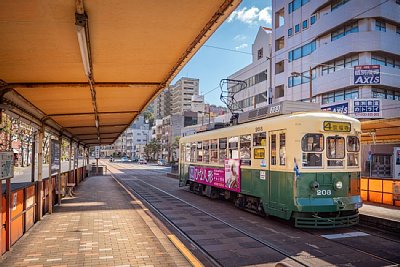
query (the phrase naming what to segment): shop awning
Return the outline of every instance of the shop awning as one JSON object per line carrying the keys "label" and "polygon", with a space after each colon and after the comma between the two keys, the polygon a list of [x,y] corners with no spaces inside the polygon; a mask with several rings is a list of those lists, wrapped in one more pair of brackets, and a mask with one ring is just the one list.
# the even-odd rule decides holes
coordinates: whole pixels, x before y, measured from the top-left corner
{"label": "shop awning", "polygon": [[400,117],[396,117],[398,118],[383,119],[363,121],[361,122],[362,136],[362,143],[400,143]]}
{"label": "shop awning", "polygon": [[4,0],[0,2],[0,93],[2,108],[27,120],[33,121],[37,124],[43,123],[52,129],[86,145],[111,144],[132,123],[135,118],[160,91],[167,86],[182,68],[238,5],[241,0],[204,0],[200,1],[182,0],[157,1],[123,0],[95,1],[73,0],[47,0],[25,1]]}

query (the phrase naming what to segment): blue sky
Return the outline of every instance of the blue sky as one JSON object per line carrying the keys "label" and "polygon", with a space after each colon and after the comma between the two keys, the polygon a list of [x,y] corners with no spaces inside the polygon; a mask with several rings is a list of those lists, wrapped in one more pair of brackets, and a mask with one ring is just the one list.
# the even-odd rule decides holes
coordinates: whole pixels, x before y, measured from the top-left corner
{"label": "blue sky", "polygon": [[[179,73],[173,81],[172,84],[182,77],[200,78],[200,94],[205,94],[205,102],[210,104],[223,105],[219,98],[221,91],[219,87],[220,80],[226,78],[230,75],[251,63],[252,58],[251,53],[251,48],[257,33],[260,26],[271,27],[271,0],[244,0],[239,6],[231,15],[216,31]],[[212,48],[217,47],[224,49]]]}

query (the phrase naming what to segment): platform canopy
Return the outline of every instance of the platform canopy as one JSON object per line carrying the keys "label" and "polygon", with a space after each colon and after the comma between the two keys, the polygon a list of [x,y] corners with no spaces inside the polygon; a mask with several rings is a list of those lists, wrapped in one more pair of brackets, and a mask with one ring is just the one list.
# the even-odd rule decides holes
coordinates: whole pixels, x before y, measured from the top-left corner
{"label": "platform canopy", "polygon": [[363,121],[361,123],[362,134],[361,139],[362,143],[400,143],[400,117],[395,118],[383,119]]}
{"label": "platform canopy", "polygon": [[211,35],[239,4],[240,0],[108,0],[34,0],[30,1],[2,0],[0,4],[0,85],[1,109],[38,125],[43,124],[50,129],[85,145],[112,144],[121,133],[130,125],[138,114],[164,89]]}

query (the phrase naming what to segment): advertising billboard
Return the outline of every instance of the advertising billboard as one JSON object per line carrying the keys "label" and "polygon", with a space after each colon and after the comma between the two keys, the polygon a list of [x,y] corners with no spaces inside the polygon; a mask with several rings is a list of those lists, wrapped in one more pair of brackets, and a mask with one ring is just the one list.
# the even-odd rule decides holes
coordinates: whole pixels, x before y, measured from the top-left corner
{"label": "advertising billboard", "polygon": [[225,165],[224,169],[220,169],[211,167],[195,166],[190,166],[189,171],[189,179],[192,181],[224,189],[237,192],[240,192],[240,160],[236,159],[229,159],[225,160]]}
{"label": "advertising billboard", "polygon": [[361,99],[359,100],[353,100],[353,117],[358,118],[382,118],[382,104],[381,99]]}
{"label": "advertising billboard", "polygon": [[380,65],[360,65],[358,66],[354,66],[354,84],[368,85],[369,84],[380,84]]}
{"label": "advertising billboard", "polygon": [[347,103],[338,104],[325,107],[322,108],[322,110],[326,111],[330,111],[340,113],[347,115],[349,114],[349,103],[345,102]]}

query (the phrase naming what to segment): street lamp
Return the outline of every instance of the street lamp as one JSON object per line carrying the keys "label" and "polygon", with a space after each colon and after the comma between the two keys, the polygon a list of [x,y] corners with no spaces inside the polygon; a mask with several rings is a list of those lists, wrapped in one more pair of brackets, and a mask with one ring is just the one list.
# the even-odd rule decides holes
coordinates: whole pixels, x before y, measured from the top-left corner
{"label": "street lamp", "polygon": [[310,104],[312,101],[313,96],[312,89],[312,78],[313,76],[312,71],[312,67],[310,66],[309,72],[309,76],[306,76],[298,72],[292,72],[291,75],[295,77],[300,77],[298,76],[302,77],[307,78],[310,80],[309,85],[309,94]]}

